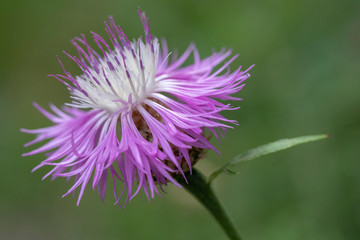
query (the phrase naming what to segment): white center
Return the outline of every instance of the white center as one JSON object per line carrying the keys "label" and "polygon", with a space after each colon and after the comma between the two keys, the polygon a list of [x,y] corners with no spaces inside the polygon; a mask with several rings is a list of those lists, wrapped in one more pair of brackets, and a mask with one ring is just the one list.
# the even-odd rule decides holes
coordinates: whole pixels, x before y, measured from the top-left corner
{"label": "white center", "polygon": [[[87,95],[76,88],[71,92],[72,103],[68,105],[78,108],[89,108],[102,109],[112,113],[116,112],[130,104],[136,104],[140,103],[151,93],[155,86],[155,77],[157,69],[159,53],[159,44],[157,39],[153,39],[153,43],[154,52],[152,52],[150,44],[145,44],[141,41],[133,41],[131,45],[134,51],[135,55],[128,49],[122,50],[123,57],[117,48],[111,53],[107,52],[107,56],[100,60],[99,69],[99,74],[93,69],[89,68],[90,74],[85,74],[75,77],[81,89],[85,91]],[[143,69],[141,68],[140,59],[142,60]]]}

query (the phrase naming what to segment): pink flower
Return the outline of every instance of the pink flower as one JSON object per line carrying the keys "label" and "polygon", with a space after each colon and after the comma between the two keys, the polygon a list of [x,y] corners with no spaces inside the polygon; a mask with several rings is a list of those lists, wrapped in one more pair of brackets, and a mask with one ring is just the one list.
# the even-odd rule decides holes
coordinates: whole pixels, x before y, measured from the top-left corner
{"label": "pink flower", "polygon": [[[175,175],[184,173],[187,168],[191,171],[191,167],[202,154],[204,149],[215,149],[208,141],[211,132],[216,137],[237,121],[227,119],[221,115],[220,111],[236,109],[217,100],[241,100],[231,96],[243,88],[243,81],[249,77],[248,70],[242,71],[240,66],[233,74],[228,70],[236,55],[215,70],[218,65],[231,55],[231,50],[216,52],[202,61],[195,46],[191,44],[182,56],[177,58],[169,52],[165,41],[161,41],[161,49],[158,39],[151,37],[148,20],[139,8],[139,13],[145,32],[145,42],[141,39],[129,41],[120,26],[116,25],[111,17],[105,24],[111,45],[99,35],[92,32],[93,38],[102,53],[97,53],[87,42],[84,36],[78,37],[72,41],[78,52],[78,56],[72,56],[65,52],[82,70],[83,74],[75,77],[65,69],[60,61],[64,74],[51,75],[66,85],[71,94],[72,102],[60,109],[51,104],[52,114],[36,104],[33,105],[54,124],[49,127],[32,130],[22,129],[23,132],[37,135],[36,139],[26,144],[25,147],[44,140],[50,140],[39,148],[23,155],[26,156],[46,152],[47,158],[33,170],[49,165],[53,168],[43,179],[51,175],[53,179],[57,177],[74,178],[75,183],[63,196],[67,195],[80,186],[80,191],[77,203],[78,205],[89,182],[93,189],[98,188],[101,199],[105,196],[108,174],[110,173],[113,184],[114,194],[117,205],[122,195],[126,197],[125,204],[135,196],[142,188],[149,199],[160,193],[162,186],[170,182],[180,187],[174,179]],[[182,66],[192,53],[194,63],[187,66]]]}

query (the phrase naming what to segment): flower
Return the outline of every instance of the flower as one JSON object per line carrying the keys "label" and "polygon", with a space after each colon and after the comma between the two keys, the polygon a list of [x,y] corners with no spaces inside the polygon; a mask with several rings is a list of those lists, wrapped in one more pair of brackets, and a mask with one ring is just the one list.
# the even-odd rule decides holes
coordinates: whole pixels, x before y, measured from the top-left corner
{"label": "flower", "polygon": [[[51,175],[53,179],[59,177],[74,178],[74,184],[63,197],[80,187],[78,206],[88,182],[93,189],[97,188],[102,199],[104,198],[109,174],[112,180],[116,205],[124,194],[126,205],[142,188],[149,199],[160,193],[162,186],[170,182],[180,187],[174,179],[175,174],[183,174],[185,169],[191,170],[192,166],[203,154],[205,149],[217,150],[207,141],[212,132],[218,139],[226,128],[232,128],[227,124],[236,124],[235,120],[229,120],[220,115],[220,111],[237,109],[216,100],[241,100],[231,95],[243,88],[243,81],[249,77],[248,70],[242,71],[240,66],[235,72],[231,73],[229,67],[237,55],[218,67],[218,65],[231,55],[231,50],[223,50],[201,60],[195,45],[191,44],[181,57],[170,56],[164,39],[160,44],[157,38],[153,38],[149,29],[149,22],[144,13],[138,10],[145,32],[145,42],[141,37],[137,40],[129,41],[121,27],[116,25],[112,17],[105,23],[111,46],[99,35],[92,32],[93,39],[102,53],[96,52],[88,43],[84,35],[75,38],[72,42],[78,52],[78,56],[72,56],[64,51],[82,70],[82,75],[75,77],[67,71],[59,60],[65,74],[51,75],[68,87],[73,101],[60,109],[50,103],[52,113],[34,104],[37,109],[54,124],[49,127],[32,130],[22,129],[23,132],[38,135],[35,139],[25,145],[25,147],[44,140],[49,140],[45,145],[22,155],[26,156],[46,152],[47,158],[32,170],[49,165],[54,167],[42,179]],[[192,53],[195,62],[187,66],[182,66]],[[120,181],[122,186],[118,192]]]}

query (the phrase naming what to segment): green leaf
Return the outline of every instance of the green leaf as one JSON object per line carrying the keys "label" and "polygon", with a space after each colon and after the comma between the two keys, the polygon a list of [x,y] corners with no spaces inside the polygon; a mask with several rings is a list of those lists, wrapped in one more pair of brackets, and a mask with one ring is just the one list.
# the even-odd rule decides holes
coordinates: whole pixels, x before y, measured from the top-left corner
{"label": "green leaf", "polygon": [[226,168],[222,170],[225,171],[223,172],[229,175],[238,175],[241,173],[237,171],[236,171]]}
{"label": "green leaf", "polygon": [[316,141],[323,139],[328,138],[328,135],[323,134],[319,135],[304,136],[293,138],[287,139],[283,139],[260,146],[247,151],[247,152],[240,154],[231,160],[226,164],[220,168],[210,175],[208,182],[211,183],[217,176],[223,172],[234,174],[237,173],[229,169],[229,167],[232,167],[244,161],[252,160],[264,155],[287,149],[294,146],[305,143]]}

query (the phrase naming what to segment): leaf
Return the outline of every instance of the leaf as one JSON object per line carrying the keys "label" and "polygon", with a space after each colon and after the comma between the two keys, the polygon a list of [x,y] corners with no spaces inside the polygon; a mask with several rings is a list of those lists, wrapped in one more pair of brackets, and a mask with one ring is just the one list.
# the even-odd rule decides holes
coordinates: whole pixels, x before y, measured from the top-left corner
{"label": "leaf", "polygon": [[226,168],[222,170],[225,171],[223,172],[229,175],[238,175],[241,173],[237,171],[236,171]]}
{"label": "leaf", "polygon": [[323,134],[321,135],[317,135],[303,136],[294,138],[278,140],[252,149],[237,156],[231,160],[226,164],[220,168],[210,175],[208,182],[211,183],[217,176],[223,172],[234,174],[237,173],[234,171],[229,169],[229,167],[232,167],[244,161],[247,161],[255,159],[261,156],[265,155],[279,151],[284,150],[297,145],[306,143],[316,141],[323,139],[328,138],[328,135]]}

